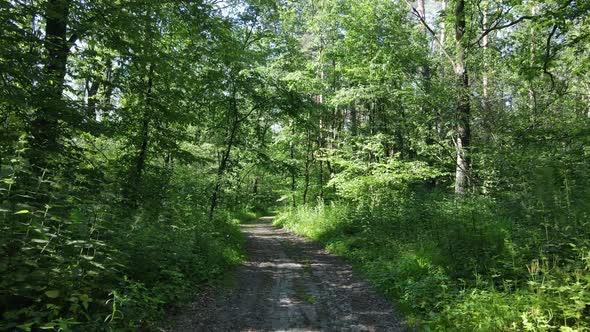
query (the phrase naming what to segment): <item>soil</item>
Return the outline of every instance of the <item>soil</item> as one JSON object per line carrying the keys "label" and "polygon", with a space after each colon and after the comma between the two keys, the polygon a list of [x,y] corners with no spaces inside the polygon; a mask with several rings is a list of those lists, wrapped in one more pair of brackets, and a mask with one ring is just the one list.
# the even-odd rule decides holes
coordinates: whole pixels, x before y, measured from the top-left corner
{"label": "soil", "polygon": [[341,259],[324,251],[321,247],[308,240],[271,225],[272,218],[261,218],[251,223],[242,225],[242,230],[246,237],[246,252],[249,259],[235,271],[235,284],[226,291],[216,288],[202,294],[185,312],[176,318],[173,331],[385,331],[406,331],[401,322],[403,318],[394,310],[393,306],[366,283],[353,274],[352,267]]}

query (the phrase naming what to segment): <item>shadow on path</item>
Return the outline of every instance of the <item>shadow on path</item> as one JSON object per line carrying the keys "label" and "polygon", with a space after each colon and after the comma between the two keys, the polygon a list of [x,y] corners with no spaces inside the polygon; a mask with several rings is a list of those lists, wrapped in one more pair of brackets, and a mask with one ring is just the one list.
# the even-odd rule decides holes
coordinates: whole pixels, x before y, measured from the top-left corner
{"label": "shadow on path", "polygon": [[236,270],[236,286],[227,294],[217,294],[209,301],[196,302],[189,311],[181,316],[174,331],[391,331],[404,331],[399,314],[395,313],[390,303],[377,294],[369,285],[353,275],[351,266],[307,240],[272,226],[272,218],[267,217],[241,226],[246,238],[247,262]]}

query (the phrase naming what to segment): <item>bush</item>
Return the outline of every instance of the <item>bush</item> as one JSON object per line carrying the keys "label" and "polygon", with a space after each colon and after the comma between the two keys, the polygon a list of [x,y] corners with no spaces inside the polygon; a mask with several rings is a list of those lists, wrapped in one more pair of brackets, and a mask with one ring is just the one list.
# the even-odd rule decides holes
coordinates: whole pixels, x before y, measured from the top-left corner
{"label": "bush", "polygon": [[[543,256],[531,259],[530,251],[536,240],[526,236],[532,229],[513,226],[514,224],[494,201],[479,196],[459,200],[436,192],[413,191],[413,195],[367,208],[370,204],[359,204],[354,208],[344,202],[333,202],[330,206],[301,207],[284,210],[275,222],[297,233],[320,241],[332,252],[348,258],[380,290],[406,312],[408,324],[428,330],[447,331],[547,331],[551,330],[582,331],[590,327],[590,292],[590,269],[588,248],[582,249],[573,244],[577,258],[562,263],[557,256]],[[571,249],[562,256],[571,257]]]}
{"label": "bush", "polygon": [[2,315],[1,329],[31,331],[41,329],[96,331],[152,329],[161,321],[165,312],[184,303],[197,293],[200,285],[217,280],[230,268],[241,261],[241,236],[236,222],[224,213],[211,222],[207,222],[203,211],[191,206],[192,200],[177,198],[183,195],[190,195],[192,182],[179,181],[188,170],[179,166],[171,178],[172,184],[161,196],[161,202],[155,199],[136,209],[127,208],[111,188],[105,185],[96,187],[49,173],[42,179],[35,178],[25,164],[19,164],[17,159],[11,166],[3,165],[2,198],[0,202],[0,222],[4,230],[0,235],[0,274],[11,277],[0,280],[0,299]]}

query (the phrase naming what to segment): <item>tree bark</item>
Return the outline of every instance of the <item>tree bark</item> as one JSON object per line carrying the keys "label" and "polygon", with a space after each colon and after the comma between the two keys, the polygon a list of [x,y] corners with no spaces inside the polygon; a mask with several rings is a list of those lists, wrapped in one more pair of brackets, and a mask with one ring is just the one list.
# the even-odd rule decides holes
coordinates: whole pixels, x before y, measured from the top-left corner
{"label": "tree bark", "polygon": [[319,163],[319,167],[318,182],[320,191],[319,195],[320,199],[322,199],[323,201],[324,195],[323,187],[324,185],[324,177],[323,150],[322,152],[324,142],[323,133],[323,122],[320,116],[319,126],[318,147],[319,158],[320,157]]}
{"label": "tree bark", "polygon": [[48,0],[45,14],[46,23],[45,32],[45,49],[47,56],[44,71],[44,81],[39,98],[41,103],[35,114],[30,126],[30,158],[31,164],[41,168],[47,167],[47,161],[50,155],[60,151],[59,120],[62,116],[65,106],[62,99],[69,48],[68,42],[66,38],[69,12],[70,0]]}
{"label": "tree bark", "polygon": [[87,117],[89,122],[96,120],[97,114],[97,97],[100,86],[100,82],[96,78],[91,82],[87,82],[87,102],[88,112]]}
{"label": "tree bark", "polygon": [[[429,95],[431,88],[431,69],[427,59],[422,66],[421,72],[423,79],[423,84],[425,93]],[[426,13],[425,0],[418,0],[418,6],[417,11],[424,19],[426,22]],[[427,28],[423,25],[423,32],[426,37],[428,34]],[[422,110],[426,112],[426,107],[422,104]]]}
{"label": "tree bark", "polygon": [[145,94],[145,104],[143,108],[142,120],[139,143],[139,149],[133,165],[130,171],[126,199],[128,205],[133,208],[137,208],[139,204],[140,193],[142,185],[142,176],[144,171],[147,158],[150,138],[149,134],[152,114],[150,114],[153,85],[154,67],[150,63],[148,76],[147,87]]}
{"label": "tree bark", "polygon": [[[445,22],[444,19],[441,23],[439,39],[440,40],[439,51],[439,55],[441,59],[444,59],[444,52],[443,45],[445,45],[446,37],[447,39],[446,29],[447,27]],[[442,12],[445,13],[447,9],[447,0],[443,0],[442,3]],[[440,72],[441,76],[445,77],[445,68],[444,66],[440,66]]]}
{"label": "tree bark", "polygon": [[[486,134],[490,134],[491,130],[492,120],[492,116],[490,107],[489,94],[488,54],[489,40],[489,35],[486,34],[482,39],[483,55],[483,63],[482,86],[482,107],[484,124],[484,128],[486,128]],[[489,17],[488,19],[489,2],[486,0],[482,2],[483,12],[483,17],[482,22],[484,31],[489,28]]]}
{"label": "tree bark", "polygon": [[240,123],[236,97],[237,92],[235,86],[231,89],[233,89],[229,107],[233,117],[225,149],[221,157],[217,172],[214,188],[211,197],[211,203],[208,218],[209,222],[213,220],[215,210],[217,207],[222,186],[223,178],[228,164]]}
{"label": "tree bark", "polygon": [[305,163],[304,184],[303,200],[303,204],[304,206],[307,202],[307,197],[309,188],[310,174],[310,165],[312,161],[313,158],[310,158],[310,153],[314,153],[310,150],[312,150],[312,143],[310,130],[308,128],[307,133],[307,139],[306,156]]}
{"label": "tree bark", "polygon": [[469,78],[466,57],[466,47],[464,37],[466,24],[465,5],[465,0],[458,0],[455,9],[455,30],[457,46],[457,56],[454,71],[458,81],[458,99],[456,113],[456,131],[457,129],[456,146],[457,158],[456,163],[455,186],[455,192],[460,195],[465,194],[468,189],[470,176],[470,154],[469,156],[471,134],[470,129],[470,113],[471,109],[469,91]]}
{"label": "tree bark", "polygon": [[358,115],[356,105],[353,104],[350,109],[350,114],[351,126],[350,131],[351,129],[351,135],[353,136],[357,136],[358,134]]}
{"label": "tree bark", "polygon": [[295,151],[294,144],[293,139],[294,141],[296,130],[295,132],[295,127],[293,121],[291,121],[292,132],[292,136],[289,144],[290,146],[290,151],[291,167],[290,171],[291,175],[291,184],[292,206],[296,208],[296,180],[295,157]]}

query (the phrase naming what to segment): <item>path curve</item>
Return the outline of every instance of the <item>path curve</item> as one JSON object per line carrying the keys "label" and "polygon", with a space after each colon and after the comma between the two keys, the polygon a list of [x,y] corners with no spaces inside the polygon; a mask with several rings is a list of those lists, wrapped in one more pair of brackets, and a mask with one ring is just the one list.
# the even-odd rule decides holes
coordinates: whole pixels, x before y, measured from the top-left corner
{"label": "path curve", "polygon": [[236,270],[236,286],[226,294],[219,293],[201,297],[191,308],[178,319],[175,331],[286,331],[290,332],[317,331],[404,331],[401,321],[401,316],[395,312],[391,304],[380,296],[365,282],[355,276],[350,265],[339,258],[326,252],[317,245],[307,240],[282,229],[278,229],[271,224],[272,218],[268,217],[241,226],[247,240],[246,244],[247,262]]}

